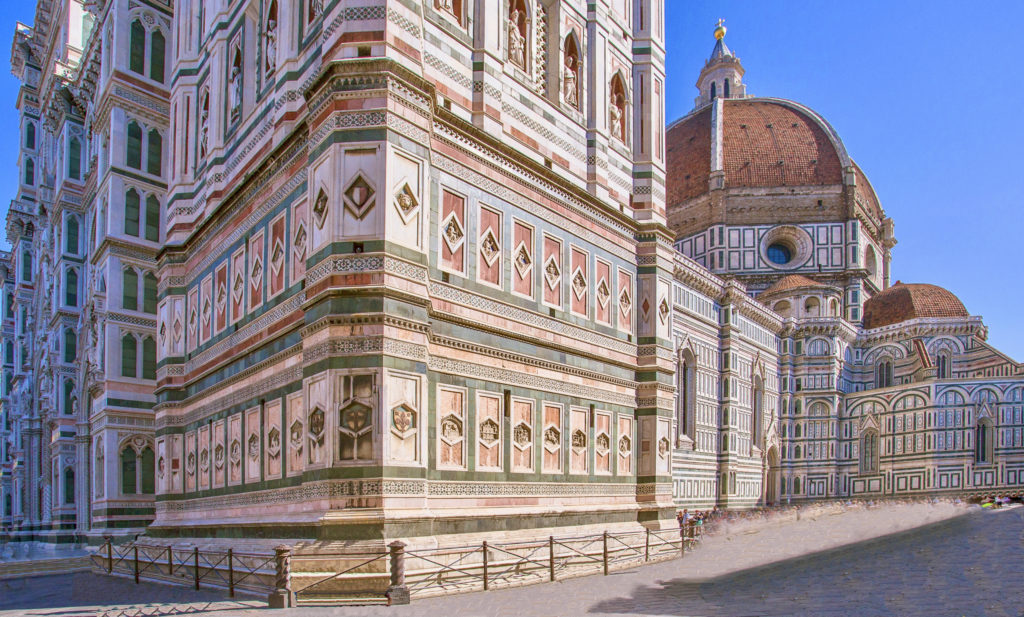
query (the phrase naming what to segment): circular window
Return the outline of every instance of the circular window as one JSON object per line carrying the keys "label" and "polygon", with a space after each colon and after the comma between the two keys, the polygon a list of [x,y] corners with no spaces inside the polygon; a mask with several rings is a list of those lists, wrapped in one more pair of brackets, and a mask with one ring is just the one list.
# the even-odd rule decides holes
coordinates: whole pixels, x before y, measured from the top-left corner
{"label": "circular window", "polygon": [[769,260],[775,264],[780,265],[784,265],[790,262],[792,258],[792,253],[789,247],[780,243],[774,243],[767,247],[766,254]]}

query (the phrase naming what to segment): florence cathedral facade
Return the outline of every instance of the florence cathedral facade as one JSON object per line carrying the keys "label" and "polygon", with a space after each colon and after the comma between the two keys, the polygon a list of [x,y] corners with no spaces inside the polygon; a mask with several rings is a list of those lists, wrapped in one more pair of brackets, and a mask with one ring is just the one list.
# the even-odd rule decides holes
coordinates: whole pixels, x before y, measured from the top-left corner
{"label": "florence cathedral facade", "polygon": [[676,507],[750,507],[814,499],[992,491],[1024,486],[1022,367],[987,344],[985,325],[944,288],[889,282],[893,228],[869,182],[826,120],[797,102],[747,95],[741,64],[717,28],[714,50],[700,73],[694,111],[666,126],[663,3],[614,0],[39,0],[33,26],[17,25],[12,52],[20,123],[19,184],[6,219],[10,253],[1,255],[3,376],[0,404],[0,538],[17,542],[100,543],[103,537],[204,538],[453,542],[467,533],[540,534],[673,525]]}

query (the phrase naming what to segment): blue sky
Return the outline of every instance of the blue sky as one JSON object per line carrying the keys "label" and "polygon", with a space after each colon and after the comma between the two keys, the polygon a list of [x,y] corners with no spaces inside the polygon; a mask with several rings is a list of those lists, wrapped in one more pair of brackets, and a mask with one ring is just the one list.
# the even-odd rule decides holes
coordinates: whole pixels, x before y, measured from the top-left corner
{"label": "blue sky", "polygon": [[[1017,225],[1024,187],[1021,146],[1024,142],[1024,125],[1017,117],[1024,106],[1024,49],[1018,28],[1024,21],[1024,1],[975,3],[944,0],[862,0],[853,4],[815,0],[666,0],[668,43],[668,98],[666,116],[671,122],[691,110],[696,76],[713,45],[712,30],[718,17],[726,19],[728,43],[744,62],[748,93],[794,99],[822,113],[837,129],[851,155],[868,174],[888,215],[895,220],[898,243],[893,254],[893,280],[943,285],[958,295],[972,314],[984,315],[992,343],[1015,359],[1024,360],[1022,260],[1018,257],[1024,242]],[[1,52],[5,66],[0,79],[0,106],[7,121],[0,124],[1,143],[17,144],[15,101],[18,85],[9,72],[8,44]],[[7,192],[0,197],[4,209],[17,190],[14,145],[0,150],[0,186]],[[6,40],[10,41],[16,19],[32,24],[35,0],[5,0]]]}

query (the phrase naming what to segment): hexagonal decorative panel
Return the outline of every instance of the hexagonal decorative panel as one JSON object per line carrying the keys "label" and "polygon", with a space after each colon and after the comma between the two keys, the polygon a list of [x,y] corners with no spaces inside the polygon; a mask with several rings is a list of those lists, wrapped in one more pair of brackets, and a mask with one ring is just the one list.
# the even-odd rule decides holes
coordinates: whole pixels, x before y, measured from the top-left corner
{"label": "hexagonal decorative panel", "polygon": [[499,434],[499,426],[493,419],[488,418],[480,424],[480,437],[481,441],[489,445],[497,441]]}

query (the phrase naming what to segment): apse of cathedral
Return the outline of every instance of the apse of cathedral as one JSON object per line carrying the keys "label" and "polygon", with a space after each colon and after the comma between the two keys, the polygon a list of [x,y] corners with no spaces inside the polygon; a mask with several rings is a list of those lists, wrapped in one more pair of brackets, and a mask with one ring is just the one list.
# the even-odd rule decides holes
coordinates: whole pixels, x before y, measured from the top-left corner
{"label": "apse of cathedral", "polygon": [[717,26],[692,113],[666,126],[663,2],[552,0],[379,0],[39,0],[34,26],[16,25],[12,55],[20,123],[19,184],[6,221],[11,252],[1,256],[3,379],[0,401],[0,532],[6,540],[98,544],[104,537],[259,541],[456,542],[467,533],[525,537],[556,533],[672,527],[677,506],[745,508],[807,500],[991,491],[1024,485],[1021,367],[986,343],[986,327],[951,292],[928,284],[889,283],[894,230],[868,180],[824,117],[796,102],[747,94],[742,64]]}

